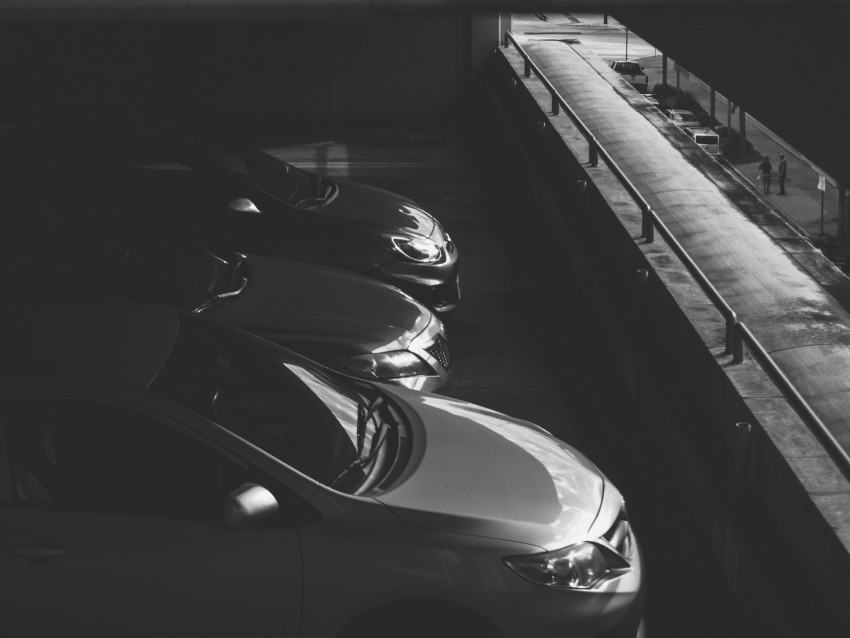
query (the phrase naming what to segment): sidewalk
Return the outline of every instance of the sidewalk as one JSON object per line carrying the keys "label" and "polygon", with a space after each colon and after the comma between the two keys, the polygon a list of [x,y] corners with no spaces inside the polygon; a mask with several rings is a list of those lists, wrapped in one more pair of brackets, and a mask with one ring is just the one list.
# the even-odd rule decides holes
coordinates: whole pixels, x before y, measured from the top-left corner
{"label": "sidewalk", "polygon": [[[746,125],[746,137],[760,155],[768,155],[774,170],[769,195],[762,195],[758,166],[759,161],[740,163],[733,161],[728,163],[744,181],[748,183],[775,209],[816,242],[825,241],[837,234],[838,220],[839,192],[829,177],[823,195],[823,218],[821,214],[821,191],[817,189],[819,174],[809,163],[777,136],[747,114]],[[679,85],[681,90],[688,92],[709,112],[710,94],[708,86],[685,70],[679,69]],[[662,55],[638,59],[649,74],[651,86],[662,81]],[[778,196],[778,180],[777,173],[780,151],[785,154],[787,163],[786,196]],[[728,99],[716,92],[715,99],[715,118],[723,125],[727,124],[728,110]],[[668,58],[667,71],[667,85],[676,86],[676,63]],[[731,122],[732,128],[738,129],[739,114],[736,109],[732,114]]]}

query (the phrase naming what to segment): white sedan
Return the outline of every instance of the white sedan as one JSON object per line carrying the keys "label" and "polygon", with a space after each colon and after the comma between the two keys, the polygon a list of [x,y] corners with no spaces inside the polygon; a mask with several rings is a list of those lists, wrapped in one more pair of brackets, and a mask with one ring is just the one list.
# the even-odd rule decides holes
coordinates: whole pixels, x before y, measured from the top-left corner
{"label": "white sedan", "polygon": [[682,109],[670,109],[667,113],[668,118],[678,126],[681,128],[690,127],[696,127],[700,126],[699,120],[696,117],[691,111]]}
{"label": "white sedan", "polygon": [[0,602],[4,636],[137,636],[476,637],[635,636],[640,632],[645,585],[640,552],[619,491],[585,456],[536,426],[472,404],[405,388],[345,378],[267,341],[201,316],[140,304],[97,304],[71,308],[55,304],[33,312],[12,308],[4,318],[0,351]]}

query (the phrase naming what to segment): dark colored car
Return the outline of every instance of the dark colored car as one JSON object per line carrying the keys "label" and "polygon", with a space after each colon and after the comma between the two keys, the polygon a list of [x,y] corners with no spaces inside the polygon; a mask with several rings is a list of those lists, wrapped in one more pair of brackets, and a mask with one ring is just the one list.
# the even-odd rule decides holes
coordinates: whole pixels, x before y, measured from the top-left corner
{"label": "dark colored car", "polygon": [[[232,252],[215,252],[188,241],[93,230],[48,235],[27,244],[26,264],[17,259],[18,269],[28,268],[28,296],[91,296],[116,298],[167,305],[205,315],[249,331],[290,348],[329,367],[362,378],[394,383],[417,389],[434,390],[448,382],[451,361],[444,326],[434,313],[397,288],[354,273],[312,264]],[[22,277],[6,275],[19,286]]]}
{"label": "dark colored car", "polygon": [[236,328],[167,307],[114,303],[4,307],[0,313],[0,604],[4,636],[49,638],[72,635],[132,638],[152,636],[378,638],[421,636],[492,638],[638,636],[646,586],[640,549],[619,490],[583,454],[535,425],[462,401],[400,387],[342,378],[285,349]]}
{"label": "dark colored car", "polygon": [[149,215],[177,222],[203,240],[204,245],[269,256],[278,256],[351,270],[394,284],[438,313],[453,312],[460,300],[458,253],[455,245],[438,220],[406,197],[359,183],[332,179],[299,168],[260,149],[234,141],[197,137],[164,161],[144,161],[137,159],[134,163],[139,197],[146,202]]}

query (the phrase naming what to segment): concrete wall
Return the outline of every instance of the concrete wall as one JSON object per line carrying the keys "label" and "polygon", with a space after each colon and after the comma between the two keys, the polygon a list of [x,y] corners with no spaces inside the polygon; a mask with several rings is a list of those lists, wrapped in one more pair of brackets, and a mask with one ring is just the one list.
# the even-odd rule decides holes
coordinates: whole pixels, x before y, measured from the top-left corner
{"label": "concrete wall", "polygon": [[471,78],[475,76],[499,40],[500,16],[496,14],[395,13],[344,19],[247,21],[8,23],[0,26],[0,80],[3,86],[0,113],[3,122],[30,120],[72,126],[79,120],[117,129],[136,129],[146,126],[217,125],[234,119],[279,126],[306,116],[357,116],[398,117],[452,113]]}
{"label": "concrete wall", "polygon": [[553,267],[578,284],[610,336],[607,348],[622,361],[622,374],[639,410],[647,414],[653,439],[661,449],[704,534],[692,542],[710,545],[737,600],[757,617],[765,636],[850,636],[850,619],[845,602],[850,594],[850,570],[842,508],[836,508],[828,488],[842,479],[826,454],[755,361],[734,365],[724,353],[724,322],[671,249],[660,239],[648,245],[641,238],[640,211],[608,170],[587,165],[587,144],[565,117],[552,116],[549,95],[538,82],[520,77],[521,62],[508,51],[495,57],[487,75],[482,102],[498,112],[503,126],[491,133],[502,140],[505,156],[514,157],[515,188],[524,189],[536,205],[533,210],[542,241],[548,241]]}

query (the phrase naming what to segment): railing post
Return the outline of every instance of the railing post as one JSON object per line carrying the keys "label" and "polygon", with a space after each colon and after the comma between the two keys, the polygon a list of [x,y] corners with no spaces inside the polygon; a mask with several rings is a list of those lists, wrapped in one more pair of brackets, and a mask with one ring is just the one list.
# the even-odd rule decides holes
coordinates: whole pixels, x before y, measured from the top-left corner
{"label": "railing post", "polygon": [[560,104],[555,92],[551,92],[552,111],[553,115],[558,115],[560,111]]}
{"label": "railing post", "polygon": [[528,78],[529,77],[531,76],[531,70],[530,61],[526,58],[524,58],[524,77]]}
{"label": "railing post", "polygon": [[731,350],[733,364],[738,364],[743,362],[744,357],[743,336],[740,330],[738,330],[738,324],[736,318],[729,318],[727,321],[727,351]]}
{"label": "railing post", "polygon": [[652,243],[654,240],[655,228],[649,206],[645,204],[641,204],[641,216],[642,232],[641,236],[645,239],[646,243]]}
{"label": "railing post", "polygon": [[592,168],[598,166],[598,150],[592,140],[588,140],[589,142],[589,164]]}

